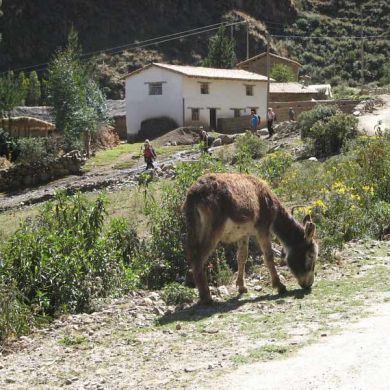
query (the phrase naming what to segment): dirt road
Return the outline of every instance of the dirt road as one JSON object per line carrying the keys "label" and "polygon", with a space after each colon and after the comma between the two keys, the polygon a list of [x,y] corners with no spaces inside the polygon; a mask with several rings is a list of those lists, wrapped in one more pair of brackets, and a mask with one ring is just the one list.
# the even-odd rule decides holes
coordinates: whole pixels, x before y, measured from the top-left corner
{"label": "dirt road", "polygon": [[359,117],[359,130],[368,134],[369,135],[375,135],[375,129],[374,131],[375,124],[376,126],[381,119],[383,125],[381,126],[382,130],[389,128],[390,130],[390,95],[382,95],[381,97],[385,102],[383,106],[372,113],[368,113]]}
{"label": "dirt road", "polygon": [[390,381],[390,303],[377,308],[377,312],[375,316],[364,319],[350,326],[348,331],[338,335],[325,338],[319,343],[304,348],[295,356],[287,359],[243,366],[237,370],[202,388],[203,389],[222,388],[257,389],[287,389],[291,390],[318,389],[388,389]]}

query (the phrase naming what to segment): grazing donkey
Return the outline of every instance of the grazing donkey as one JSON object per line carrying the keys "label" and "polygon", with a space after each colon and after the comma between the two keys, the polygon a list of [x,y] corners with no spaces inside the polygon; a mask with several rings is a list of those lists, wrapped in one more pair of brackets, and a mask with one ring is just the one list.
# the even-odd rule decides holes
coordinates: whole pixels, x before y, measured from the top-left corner
{"label": "grazing donkey", "polygon": [[219,242],[233,243],[238,241],[238,274],[236,282],[239,293],[247,292],[244,281],[244,271],[247,258],[249,237],[255,236],[264,255],[265,261],[271,275],[273,287],[278,289],[279,294],[285,292],[286,288],[280,280],[275,268],[271,243],[272,232],[281,240],[286,252],[288,266],[302,288],[308,288],[313,284],[315,263],[318,253],[318,247],[313,238],[315,231],[315,226],[311,221],[310,216],[305,217],[303,226],[294,220],[270,189],[265,182],[253,176],[240,174],[208,174],[200,178],[188,191],[183,208],[186,217],[187,231],[187,255],[192,268],[193,274],[199,293],[200,303],[205,304],[212,302],[206,274],[207,261]]}

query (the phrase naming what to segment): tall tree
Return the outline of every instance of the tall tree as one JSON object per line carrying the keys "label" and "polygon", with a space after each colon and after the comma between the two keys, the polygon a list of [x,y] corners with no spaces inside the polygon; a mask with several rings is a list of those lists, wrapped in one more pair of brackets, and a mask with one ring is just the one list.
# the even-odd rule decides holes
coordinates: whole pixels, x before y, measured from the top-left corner
{"label": "tall tree", "polygon": [[38,77],[36,71],[31,71],[29,77],[29,81],[28,90],[26,98],[26,104],[30,106],[35,106],[39,104],[40,103],[41,93],[41,84]]}
{"label": "tall tree", "polygon": [[18,74],[18,81],[19,87],[21,90],[22,95],[23,93],[23,99],[21,103],[21,104],[25,104],[25,102],[29,87],[29,79],[26,77],[24,72],[23,71]]}
{"label": "tall tree", "polygon": [[218,30],[216,34],[209,39],[208,55],[203,62],[203,65],[207,67],[221,68],[230,69],[234,67],[236,63],[235,45],[235,41],[227,36],[225,32],[225,27],[221,26]]}
{"label": "tall tree", "polygon": [[286,82],[295,81],[296,78],[294,72],[290,66],[282,64],[275,64],[272,68],[269,76],[278,82]]}
{"label": "tall tree", "polygon": [[91,68],[85,63],[81,62],[81,48],[79,44],[77,33],[72,29],[68,37],[68,42],[66,48],[57,52],[50,64],[48,70],[48,83],[49,101],[53,107],[55,118],[57,128],[63,131],[69,148],[82,148],[82,141],[85,140],[84,149],[89,157],[90,151],[90,146],[91,134],[97,130],[99,123],[107,120],[107,110],[105,98],[99,87],[93,78]]}
{"label": "tall tree", "polygon": [[22,89],[20,88],[18,80],[14,76],[13,72],[10,72],[4,76],[0,77],[0,116],[8,115],[10,118],[12,109],[16,106],[21,105],[24,97]]}

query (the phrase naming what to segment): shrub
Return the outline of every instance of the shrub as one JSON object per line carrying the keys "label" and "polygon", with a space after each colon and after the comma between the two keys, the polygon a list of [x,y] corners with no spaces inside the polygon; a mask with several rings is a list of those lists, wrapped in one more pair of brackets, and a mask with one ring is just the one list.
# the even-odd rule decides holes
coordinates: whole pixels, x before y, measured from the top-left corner
{"label": "shrub", "polygon": [[63,194],[57,194],[55,200],[47,203],[41,215],[37,218],[24,222],[16,233],[4,247],[4,270],[7,280],[14,281],[23,298],[24,302],[30,305],[36,305],[42,313],[52,315],[59,311],[79,312],[89,309],[93,297],[107,295],[121,285],[122,272],[118,251],[107,243],[101,233],[105,212],[105,201],[101,196],[93,203],[88,201],[82,196],[67,197]]}
{"label": "shrub", "polygon": [[[0,280],[0,343],[2,343],[6,338],[18,336],[28,333],[30,327],[33,323],[33,317],[30,308],[26,305],[23,302],[22,296],[13,284],[6,284]],[[1,267],[0,269],[0,275],[1,273]]]}
{"label": "shrub", "polygon": [[171,305],[176,305],[186,303],[191,303],[195,299],[196,295],[195,291],[193,289],[186,287],[179,283],[174,282],[166,285],[163,289],[162,293],[162,297],[166,304]]}
{"label": "shrub", "polygon": [[238,137],[235,144],[237,153],[236,155],[239,160],[240,155],[247,155],[253,159],[258,159],[262,157],[267,153],[268,147],[267,143],[257,136],[248,130],[245,134]]}
{"label": "shrub", "polygon": [[282,64],[274,64],[272,68],[269,76],[278,82],[288,82],[295,81],[296,77],[293,70],[290,66]]}
{"label": "shrub", "polygon": [[357,126],[358,120],[353,115],[337,114],[325,120],[317,121],[310,130],[307,136],[314,140],[314,152],[317,157],[325,157],[340,153],[341,148],[347,140],[356,137],[357,133]]}
{"label": "shrub", "polygon": [[263,179],[270,183],[274,187],[278,186],[279,182],[286,171],[291,165],[293,161],[293,159],[290,153],[282,151],[278,151],[267,155],[262,159],[260,161],[258,165],[258,175]]}
{"label": "shrub", "polygon": [[300,131],[302,140],[309,137],[310,131],[314,124],[319,121],[331,117],[337,113],[337,108],[334,106],[322,105],[318,105],[313,109],[309,111],[301,113],[298,118],[298,128]]}

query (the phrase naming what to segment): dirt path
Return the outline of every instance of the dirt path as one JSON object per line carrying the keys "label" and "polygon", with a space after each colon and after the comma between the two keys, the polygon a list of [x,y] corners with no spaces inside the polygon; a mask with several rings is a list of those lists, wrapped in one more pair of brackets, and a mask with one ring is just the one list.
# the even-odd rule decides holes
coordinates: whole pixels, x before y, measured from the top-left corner
{"label": "dirt path", "polygon": [[305,390],[322,389],[389,389],[390,378],[390,303],[375,308],[376,314],[349,326],[347,331],[339,335],[331,336],[316,344],[304,348],[296,356],[283,360],[247,365],[206,385],[201,389],[220,388],[239,388],[248,390],[273,389]]}
{"label": "dirt path", "polygon": [[[312,292],[301,291],[285,267],[279,267],[279,271],[286,281],[289,292],[282,298],[269,287],[269,275],[262,265],[248,282],[249,293],[238,297],[233,283],[212,291],[219,302],[209,308],[190,304],[175,307],[165,305],[159,292],[135,292],[124,297],[103,302],[94,313],[64,316],[56,320],[45,329],[39,329],[11,346],[12,354],[0,349],[0,388],[8,390],[78,389],[93,390],[130,389],[151,390],[235,388],[240,389],[258,388],[259,378],[272,390],[273,380],[280,380],[278,388],[299,389],[333,388],[378,389],[384,379],[380,373],[388,362],[389,340],[384,338],[389,334],[390,291],[388,282],[390,275],[390,243],[366,241],[348,246],[343,254],[343,263],[323,264],[318,267],[318,275]],[[385,315],[366,319],[353,326],[371,306]],[[276,361],[301,349],[302,352],[287,360]],[[347,327],[353,331],[337,336],[331,335]],[[275,360],[269,364],[257,362]]]}
{"label": "dirt path", "polygon": [[368,134],[369,135],[375,135],[374,127],[378,124],[378,121],[382,120],[382,127],[381,125],[382,130],[389,128],[390,130],[390,95],[383,95],[379,96],[384,100],[384,105],[380,108],[376,110],[372,113],[368,113],[359,117],[359,130]]}

